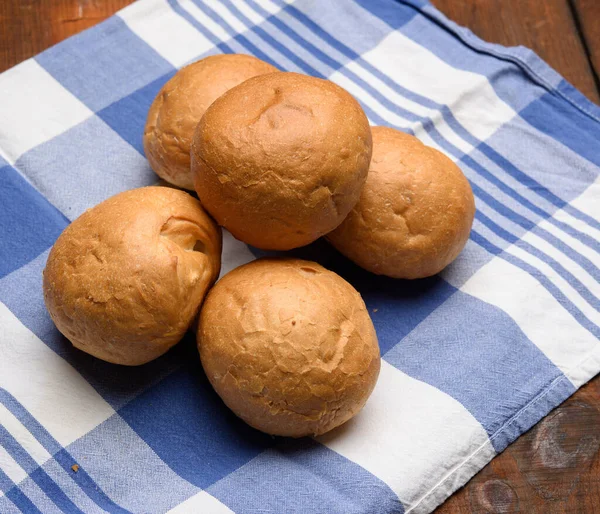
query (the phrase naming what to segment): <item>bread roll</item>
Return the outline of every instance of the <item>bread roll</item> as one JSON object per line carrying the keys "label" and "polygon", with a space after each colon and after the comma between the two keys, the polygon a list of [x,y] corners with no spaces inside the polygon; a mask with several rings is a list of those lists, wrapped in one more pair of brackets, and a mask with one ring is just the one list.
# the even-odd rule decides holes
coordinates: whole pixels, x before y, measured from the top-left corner
{"label": "bread roll", "polygon": [[411,135],[387,127],[373,127],[373,154],[369,174],[359,202],[340,226],[328,235],[327,239],[342,253],[360,266],[374,273],[396,278],[414,279],[431,276],[439,272],[458,256],[468,239],[475,212],[474,198],[468,181],[459,168],[444,154],[423,144]]}
{"label": "bread roll", "polygon": [[306,245],[338,226],[357,201],[366,176],[371,155],[371,135],[368,121],[360,106],[349,93],[332,82],[294,73],[281,72],[253,78],[230,90],[211,105],[198,125],[192,145],[192,170],[195,180],[195,187],[201,201],[214,218],[238,239],[262,249],[284,250]]}
{"label": "bread roll", "polygon": [[163,187],[147,187],[121,193],[88,210],[66,228],[57,240],[49,255],[43,278],[44,297],[47,308],[56,326],[77,348],[108,362],[127,365],[140,365],[157,358],[178,342],[191,325],[208,288],[217,278],[220,267],[221,231],[204,211],[198,201],[184,191]]}
{"label": "bread roll", "polygon": [[322,434],[347,421],[361,409],[374,388],[380,368],[380,356],[376,333],[364,303],[356,290],[338,275],[313,262],[294,259],[261,259],[239,267],[222,278],[210,292],[201,311],[198,333],[198,343],[202,364],[210,382],[228,407],[251,426],[270,434],[297,437]]}
{"label": "bread roll", "polygon": [[163,179],[179,187],[193,190],[193,182],[190,171],[190,147],[194,129],[208,106],[229,89],[256,75],[275,72],[276,68],[252,56],[239,54],[225,54],[207,57],[183,68],[163,86],[150,107],[144,133],[144,150],[152,168]]}

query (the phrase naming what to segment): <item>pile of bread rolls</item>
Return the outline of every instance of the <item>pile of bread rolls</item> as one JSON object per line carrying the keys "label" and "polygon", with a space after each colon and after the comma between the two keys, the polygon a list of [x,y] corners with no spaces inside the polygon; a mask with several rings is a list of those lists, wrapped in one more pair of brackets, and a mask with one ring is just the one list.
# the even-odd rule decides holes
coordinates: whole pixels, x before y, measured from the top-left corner
{"label": "pile of bread rolls", "polygon": [[325,433],[353,417],[366,402],[379,375],[380,356],[376,333],[364,303],[357,291],[344,279],[316,263],[292,258],[260,259],[233,270],[212,287],[220,274],[221,226],[243,242],[265,250],[288,250],[306,245],[323,236],[344,255],[370,272],[395,278],[417,279],[438,273],[458,256],[468,238],[476,207],[468,181],[452,160],[408,134],[387,127],[371,127],[359,103],[341,87],[327,80],[281,71],[253,57],[233,54],[207,57],[180,70],[159,92],[150,109],[144,133],[144,147],[151,166],[164,181],[196,192],[198,199],[179,188],[149,187],[123,192],[88,210],[63,231],[50,253],[44,273],[44,297],[49,312],[57,327],[77,348],[112,363],[137,366],[156,358],[176,344],[198,319],[197,340],[201,362],[212,386],[232,411],[255,428],[276,435],[299,437]]}

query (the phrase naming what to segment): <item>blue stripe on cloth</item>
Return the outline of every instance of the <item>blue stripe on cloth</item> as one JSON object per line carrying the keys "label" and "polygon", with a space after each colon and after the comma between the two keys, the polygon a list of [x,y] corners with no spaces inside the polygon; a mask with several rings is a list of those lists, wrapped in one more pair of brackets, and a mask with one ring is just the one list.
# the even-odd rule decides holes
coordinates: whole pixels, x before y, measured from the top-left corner
{"label": "blue stripe on cloth", "polygon": [[[323,74],[312,66],[312,64],[299,58],[298,55],[291,50],[285,45],[280,43],[277,38],[272,36],[259,25],[254,25],[252,21],[247,18],[234,4],[227,0],[225,0],[221,3],[226,6],[232,14],[265,42],[280,53],[286,57],[295,64],[298,69],[310,75],[324,78]],[[270,16],[268,21],[274,21],[278,18],[274,16]]]}
{"label": "blue stripe on cloth", "polygon": [[[478,186],[472,183],[472,188],[475,195],[485,201],[487,205],[505,217],[528,231],[532,231],[541,238],[547,241],[558,250],[575,261],[596,279],[600,279],[599,270],[597,266],[586,257],[577,252],[563,242],[555,236],[519,214],[497,200]],[[508,231],[499,227],[493,230],[511,243],[519,239]],[[571,275],[568,270],[563,269],[562,275]],[[537,255],[533,250],[528,252]],[[600,247],[592,249],[600,251]],[[551,258],[546,256],[549,260],[545,262],[550,262]],[[498,230],[502,230],[501,234]]]}
{"label": "blue stripe on cloth", "polygon": [[[23,494],[42,512],[45,514],[58,514],[62,512],[50,499],[46,494],[36,483],[30,476],[22,480],[14,489],[18,489]],[[0,512],[4,514],[6,510],[0,498]],[[92,513],[98,512],[98,508],[90,505],[89,512]],[[77,506],[81,509],[81,504]],[[11,512],[9,508],[7,512]]]}
{"label": "blue stripe on cloth", "polygon": [[[548,92],[522,110],[519,114],[533,126],[540,131],[545,133],[595,164],[600,167],[600,158],[599,143],[597,135],[600,128],[600,120],[574,109],[561,98],[552,92]],[[558,112],[561,116],[561,124],[548,123],[549,119],[556,118]],[[596,228],[600,227],[600,221],[592,220],[596,224]]]}
{"label": "blue stripe on cloth", "polygon": [[[355,2],[379,18],[387,22],[393,29],[398,29],[404,26],[416,16],[418,12],[412,5],[408,5],[397,0],[392,2],[388,0],[355,0]],[[425,0],[415,0],[416,6],[424,6],[429,3]]]}
{"label": "blue stripe on cloth", "polygon": [[[540,98],[553,98],[552,107],[562,104],[560,110],[574,119],[585,118],[581,113],[571,108],[568,104],[549,93],[542,87],[534,87],[522,63],[514,56],[493,53],[489,44],[472,37],[470,41],[477,43],[479,53],[472,52],[464,53],[465,41],[456,36],[456,32],[465,30],[449,22],[430,6],[421,11],[425,16],[415,18],[410,23],[402,23],[406,15],[400,11],[380,18],[392,27],[399,23],[403,25],[402,33],[417,43],[433,52],[446,62],[456,68],[471,71],[482,75],[495,77],[490,83],[499,96],[524,117],[528,120],[529,113],[526,108]],[[549,199],[560,208],[565,207],[579,218],[591,224],[598,223],[568,204],[555,193],[549,191],[539,183],[532,190],[544,198]],[[544,132],[551,127],[553,137],[561,142],[562,138],[554,134],[558,129],[552,121],[555,116],[551,107],[535,126]],[[531,177],[518,171],[515,166],[509,166],[504,169],[518,180],[530,181]],[[595,124],[595,128],[589,129],[587,133],[593,135],[599,126],[588,117],[583,122],[586,126]],[[494,151],[483,146],[482,151],[487,152],[489,157],[503,164]],[[587,158],[596,163],[590,156],[594,150],[593,146],[587,145]],[[441,25],[445,30],[431,30],[431,24]],[[567,134],[579,133],[579,128],[575,131],[563,131]],[[365,2],[364,7],[368,9],[370,2]],[[406,8],[415,10],[409,4]],[[407,0],[399,1],[411,4]],[[575,139],[568,134],[567,138]],[[377,15],[377,11],[370,11]],[[508,49],[501,49],[506,53]],[[597,152],[595,159],[599,159]]]}
{"label": "blue stripe on cloth", "polygon": [[[299,62],[301,67],[306,73],[322,78],[328,78],[335,70],[346,77],[386,108],[399,116],[403,117],[410,121],[417,121],[420,117],[409,111],[400,107],[389,100],[374,87],[350,70],[344,67],[345,63],[340,62],[321,50],[314,44],[302,37],[296,32],[282,22],[278,16],[271,15],[256,3],[252,2],[253,7],[265,17],[266,21],[291,38],[294,42],[307,51],[314,58],[310,64],[296,57],[294,62]],[[260,27],[256,26],[251,29],[258,34],[275,49],[282,53],[288,51],[285,45],[278,42],[276,37],[272,37]],[[361,102],[363,108],[370,119],[380,124],[386,124],[385,120],[368,106]],[[252,23],[232,4],[227,0],[224,2],[236,16],[250,28]],[[287,5],[284,10],[293,8]],[[407,125],[404,130],[411,131]],[[317,66],[318,70],[312,67]]]}
{"label": "blue stripe on cloth", "polygon": [[[386,360],[408,375],[428,383],[445,392],[460,402],[482,425],[491,437],[530,402],[544,392],[562,373],[526,336],[512,318],[499,308],[459,291],[440,306],[429,316],[426,323],[421,323],[384,356]],[[571,385],[571,394],[576,389]]]}
{"label": "blue stripe on cloth", "polygon": [[384,355],[432,313],[457,292],[456,288],[446,282],[438,275],[420,280],[398,280],[372,274],[363,270],[342,256],[337,254],[335,262],[329,262],[327,268],[339,274],[351,283],[360,293],[368,309],[377,333],[381,354]]}
{"label": "blue stripe on cloth", "polygon": [[562,291],[541,272],[536,268],[525,262],[519,258],[507,253],[501,248],[491,242],[475,230],[471,231],[470,239],[477,243],[491,253],[499,256],[508,262],[514,265],[533,276],[579,323],[583,327],[595,336],[600,338],[600,328],[586,317],[566,296]]}
{"label": "blue stripe on cloth", "polygon": [[[266,451],[210,487],[207,491],[238,514],[265,512],[284,513],[338,513],[351,514],[392,512],[402,514],[405,508],[395,494],[387,485],[364,469],[315,441],[306,438],[297,440],[283,440],[273,448]],[[252,494],[241,495],[238,491],[252,491]],[[259,479],[261,487],[255,487]]]}
{"label": "blue stripe on cloth", "polygon": [[[143,140],[144,128],[148,114],[149,109],[159,91],[163,86],[175,73],[175,70],[160,77],[141,88],[121,99],[111,104],[97,113],[100,118],[143,156],[145,157],[143,146]],[[158,178],[154,175],[154,179]]]}
{"label": "blue stripe on cloth", "polygon": [[0,169],[0,236],[0,279],[29,262],[50,247],[69,221],[21,176],[17,170],[7,164]]}
{"label": "blue stripe on cloth", "polygon": [[449,284],[438,275],[420,280],[399,280],[370,273],[361,268],[339,253],[322,238],[309,245],[286,252],[266,251],[250,247],[253,254],[258,258],[269,256],[288,256],[317,262],[348,280],[360,293],[369,311],[376,330],[382,356],[458,290]]}
{"label": "blue stripe on cloth", "polygon": [[[109,497],[118,499],[121,506],[134,512],[166,512],[201,490],[177,475],[119,415],[115,414],[66,447],[69,454],[84,464],[86,471],[105,492]],[[118,477],[115,481],[115,470],[122,470]]]}
{"label": "blue stripe on cloth", "polygon": [[[572,211],[575,217],[596,228],[600,228],[600,223],[577,209],[571,207],[568,202],[558,196],[533,178],[520,170],[507,159],[501,155],[487,144],[482,143],[478,148],[502,169],[509,173],[511,176],[549,202],[559,208],[567,208],[567,212]],[[570,232],[564,229],[566,224],[558,222],[556,225],[588,245],[592,244],[588,241],[581,238],[583,234],[571,228]],[[580,172],[576,167],[573,170],[574,173]],[[525,117],[525,121],[530,121]],[[596,245],[596,251],[599,245]],[[537,104],[537,101],[532,104]]]}
{"label": "blue stripe on cloth", "polygon": [[[562,243],[556,238],[542,229],[538,230],[539,235],[545,239],[579,263],[593,276],[597,276],[597,269],[590,261]],[[449,150],[458,157],[463,154],[459,150],[445,140],[434,127],[430,120],[425,120],[424,124],[433,137],[444,147]],[[501,182],[484,168],[469,157],[468,159],[474,169],[480,174],[497,184],[504,186],[504,190],[511,192],[514,198],[521,199],[522,197]],[[501,206],[502,208],[499,212],[510,218],[526,228],[531,229],[536,225],[533,222],[523,217],[512,211]],[[343,65],[326,56],[312,45],[305,43],[303,46],[317,56],[322,60],[334,68],[338,68]],[[571,274],[567,272],[570,279],[575,281],[580,289],[583,288],[583,293],[588,301],[594,302],[594,298],[586,294],[586,288],[579,283]],[[250,26],[249,20],[236,9],[232,6],[233,12],[243,22]],[[353,81],[363,86],[364,82],[355,75],[346,72],[345,74]],[[506,165],[507,161],[498,154],[482,143],[482,148],[486,148],[490,150],[493,157],[497,159],[501,157]],[[294,36],[294,32],[286,29],[285,25],[279,22],[279,28],[285,31],[286,34]],[[521,178],[524,178],[533,184],[534,181],[522,173],[513,166],[514,171],[521,174]],[[393,108],[396,114],[407,117],[407,113]],[[207,12],[218,22],[219,18],[209,10]],[[231,31],[234,30],[228,25],[221,23],[223,27]],[[494,201],[491,205],[498,210],[499,203]],[[408,113],[408,119],[415,119],[415,115]],[[372,94],[372,89],[367,85],[366,90]],[[296,36],[295,40],[302,43],[302,39]],[[578,236],[576,231],[570,231],[572,235]],[[554,266],[556,266],[555,261],[551,260]],[[267,15],[263,9],[262,15]],[[550,214],[544,212],[547,218]],[[375,93],[374,97],[381,96]],[[511,235],[515,239],[517,238]]]}
{"label": "blue stripe on cloth", "polygon": [[[72,220],[90,208],[109,197],[124,190],[154,184],[157,179],[146,159],[142,157],[103,121],[95,115],[49,141],[40,145],[26,153],[17,161],[17,165],[45,197],[66,216]],[[66,187],[57,187],[57,176],[61,182]],[[143,126],[143,122],[139,127],[141,137]],[[76,152],[72,145],[77,141]]]}
{"label": "blue stripe on cloth", "polygon": [[8,500],[22,513],[31,514],[42,513],[24,493],[20,490],[19,486],[12,481],[4,472],[0,467],[0,489],[6,494],[0,500],[0,506],[1,512],[11,513],[10,506],[5,509],[3,507],[3,503]]}
{"label": "blue stripe on cloth", "polygon": [[[418,9],[422,16],[415,16],[411,21],[402,27],[402,33],[420,45],[426,48],[453,67],[493,78],[490,84],[498,96],[517,112],[543,94],[546,90],[540,84],[532,80],[516,62],[513,58],[500,55],[493,50],[498,47],[482,41],[471,34],[468,30],[458,26],[449,20],[432,6],[425,6]],[[410,4],[410,0],[395,0],[400,3]],[[478,46],[474,51],[464,51],[470,47]],[[393,19],[384,20],[393,27]]]}
{"label": "blue stripe on cloth", "polygon": [[117,16],[113,16],[104,22],[76,35],[67,41],[58,44],[36,56],[36,61],[67,89],[95,112],[120,99],[159,77],[173,70],[173,66],[128,28],[126,24]]}
{"label": "blue stripe on cloth", "polygon": [[[179,345],[159,358],[145,365],[125,369],[121,366],[105,362],[74,348],[71,344],[55,327],[44,305],[41,276],[49,252],[45,252],[28,264],[0,280],[0,300],[18,317],[20,321],[51,349],[75,367],[78,371],[102,396],[114,409],[118,409],[142,391],[157,382],[177,368],[181,360],[181,351]],[[21,291],[27,291],[27,295],[23,295]]]}
{"label": "blue stripe on cloth", "polygon": [[188,11],[182,8],[178,0],[167,0],[173,11],[184,19],[210,41],[223,53],[235,53],[235,51],[226,43],[222,41],[203,25],[197,21],[194,17],[189,14]]}
{"label": "blue stripe on cloth", "polygon": [[[271,16],[266,19],[333,69],[338,69],[355,83],[359,85],[391,111],[410,120],[420,120],[432,137],[447,150],[457,157],[461,157],[462,152],[452,145],[437,131],[430,118],[423,118],[395,106],[357,76],[347,70],[340,69],[343,65],[327,55],[288,27],[275,16]],[[544,197],[559,201],[558,207],[564,206],[565,202],[561,201],[533,179],[521,171],[504,157],[484,143],[481,143],[458,123],[448,108],[439,106],[445,111],[450,126],[466,140],[474,145],[479,145],[478,149],[503,168],[511,171],[511,175],[532,190]],[[482,176],[521,203],[538,214],[546,218],[552,214],[541,209],[507,185],[479,164],[469,157],[472,167]],[[564,223],[551,219],[552,223],[588,244],[595,244],[588,237]],[[583,261],[585,266],[586,259],[568,248],[571,257]],[[235,14],[249,26],[249,20],[232,6]],[[313,23],[300,12],[297,17],[307,23]],[[268,13],[263,9],[253,4],[265,18]],[[557,240],[551,235],[548,240],[553,243]],[[531,227],[535,224],[527,219],[527,224]],[[559,249],[566,250],[565,246],[560,244]],[[592,266],[585,269],[589,271],[596,268]],[[399,95],[406,91],[398,90]],[[393,84],[394,89],[398,89],[397,85]],[[542,231],[542,237],[547,236]],[[284,8],[291,9],[291,5]]]}
{"label": "blue stripe on cloth", "polygon": [[508,242],[515,245],[546,263],[560,275],[596,310],[600,310],[600,301],[585,285],[563,266],[550,256],[536,248],[532,245],[514,236],[500,226],[487,216],[479,209],[474,216],[496,234]]}
{"label": "blue stripe on cloth", "polygon": [[274,443],[272,438],[249,427],[225,407],[210,385],[201,367],[195,341],[189,340],[179,344],[187,353],[184,366],[141,394],[119,410],[119,414],[171,469],[184,479],[203,489],[224,477],[255,457]]}
{"label": "blue stripe on cloth", "polygon": [[[5,389],[0,388],[0,401],[25,427],[71,477],[87,495],[93,501],[104,510],[111,512],[124,514],[128,512],[111,500],[86,472],[84,467],[75,460],[29,412]],[[71,473],[71,467],[75,464],[81,465],[77,474]],[[41,476],[46,473],[40,467]],[[53,482],[48,476],[48,481]],[[45,490],[40,483],[35,481]]]}
{"label": "blue stripe on cloth", "polygon": [[[271,52],[267,53],[266,49],[263,44],[260,49],[252,43],[244,36],[237,33],[229,24],[207,5],[199,1],[195,1],[196,5],[208,16],[219,25],[236,41],[242,46],[243,51],[249,52],[284,71],[298,71],[312,75],[321,78],[327,78],[326,75],[316,69],[304,60],[297,56],[291,62],[299,68],[295,70],[286,70],[282,63],[280,58],[276,58],[271,55]],[[362,106],[370,120],[376,123],[381,124],[385,123],[384,119],[366,105],[362,104]],[[277,45],[282,54],[284,47],[276,43],[276,39],[272,38],[273,42]],[[177,0],[170,0],[171,4]],[[200,30],[201,25],[197,28]],[[253,30],[257,30],[255,26]]]}
{"label": "blue stripe on cloth", "polygon": [[266,53],[263,45],[258,46],[247,37],[253,33],[259,36],[263,40],[267,42],[271,47],[275,48],[292,63],[296,66],[297,70],[287,70],[290,71],[300,71],[306,74],[321,77],[321,73],[314,68],[308,63],[301,59],[287,48],[279,43],[262,29],[258,26],[253,26],[253,24],[230,3],[222,2],[225,5],[247,24],[249,31],[240,34],[223,18],[212,8],[205,2],[194,0],[194,3],[210,18],[219,25],[235,40],[244,46],[245,49],[257,57],[281,68],[283,67],[280,62],[275,60],[270,54]]}
{"label": "blue stripe on cloth", "polygon": [[[300,23],[309,34],[304,36],[293,30],[280,16],[273,16],[268,19],[286,33],[292,33],[305,40],[319,38],[313,42],[318,47],[319,39],[343,55],[350,61],[357,63],[368,72],[391,88],[397,91],[400,95],[425,107],[435,109],[442,109],[446,107],[431,99],[411,90],[404,88],[363,58],[360,53],[332,35],[332,33],[339,33],[344,28],[348,20],[343,20],[344,25],[340,25],[341,21],[335,10],[340,8],[335,2],[329,2],[322,6],[324,10],[331,12],[331,23],[336,23],[335,28],[329,32],[325,30],[299,9],[301,3],[288,4],[283,0],[275,0],[277,4],[283,7],[282,15],[288,14]],[[378,44],[382,38],[389,34],[385,30],[375,38],[371,39],[365,50],[370,49]],[[351,42],[362,45],[368,38],[369,32],[360,32],[360,38]],[[359,19],[360,27],[364,27],[363,13],[355,14]],[[255,0],[249,0],[256,8],[261,9]],[[327,23],[327,17],[318,20],[322,24]],[[407,18],[407,23],[412,17]],[[417,12],[412,11],[413,15]],[[385,3],[389,5],[390,1]],[[346,1],[345,5],[349,5]]]}
{"label": "blue stripe on cloth", "polygon": [[[554,90],[564,99],[573,105],[577,107],[579,111],[600,122],[600,106],[590,100],[577,89],[561,77],[559,75],[559,81]],[[537,58],[537,61],[543,69],[543,73],[555,72],[543,61]]]}
{"label": "blue stripe on cloth", "polygon": [[503,451],[508,445],[514,441],[537,423],[545,416],[559,405],[574,393],[575,389],[570,381],[565,376],[559,377],[539,395],[531,400],[529,404],[506,423],[504,427],[492,436],[491,441],[494,447],[499,452]]}
{"label": "blue stripe on cloth", "polygon": [[[498,187],[520,203],[522,196],[515,192],[486,169],[470,155],[466,155],[452,144],[443,138],[435,128],[428,133],[448,153],[457,157],[473,171]],[[519,214],[512,209],[497,201],[481,187],[471,180],[471,185],[475,196],[482,199],[499,214],[513,221],[524,228],[530,230],[537,224]],[[560,250],[573,258],[582,265],[594,270],[593,274],[597,272],[597,268],[583,256],[571,248],[563,244],[554,236],[542,229],[537,229],[538,235]],[[575,230],[568,230],[569,234],[590,246],[596,251],[600,251],[600,243],[594,241]],[[522,173],[523,184],[529,189],[537,192],[538,186],[534,180]],[[548,218],[551,214],[540,209],[538,213],[542,213]],[[541,189],[546,189],[540,186]]]}
{"label": "blue stripe on cloth", "polygon": [[[565,233],[578,240],[595,251],[600,251],[600,243],[585,233],[566,223],[552,217],[551,209],[545,209],[534,203],[514,189],[510,187],[483,166],[476,165],[479,169],[481,176],[531,212],[560,229]],[[541,185],[529,175],[526,175],[494,150],[491,149],[487,143],[481,143],[469,156],[465,156],[462,160],[469,159],[471,163],[478,163],[472,157],[478,151],[490,158],[490,151],[497,157],[489,162],[493,162],[503,170],[510,168],[523,175],[522,180],[519,180],[525,191],[538,191],[543,190],[538,196],[544,198],[558,208],[563,208],[568,204],[552,194],[550,190]],[[573,197],[578,194],[585,188],[578,185],[569,192]],[[502,140],[501,144],[514,147],[514,140]],[[588,178],[586,175],[582,181],[585,185]],[[491,138],[496,139],[498,132]],[[489,147],[491,151],[485,150]]]}
{"label": "blue stripe on cloth", "polygon": [[[535,182],[528,185],[529,188],[537,188],[538,183],[550,192],[560,192],[560,198],[556,196],[547,199],[539,195],[531,195],[534,204],[547,210],[559,207],[565,201],[569,202],[581,194],[598,176],[598,167],[584,157],[577,154],[549,135],[539,131],[525,119],[519,115],[502,125],[486,140],[485,145],[490,147],[500,155],[508,154],[513,162],[498,161],[497,165],[501,168],[513,165],[518,169],[526,170],[526,176],[533,178]],[[485,155],[487,151],[484,146],[481,151]]]}
{"label": "blue stripe on cloth", "polygon": [[17,463],[27,472],[30,477],[60,509],[66,512],[83,513],[61,489],[35,461],[9,432],[0,424],[0,443]]}
{"label": "blue stripe on cloth", "polygon": [[[317,22],[313,21],[315,4],[313,0],[296,0],[293,4],[283,0],[272,0],[282,11],[277,15],[283,19],[287,13],[300,21],[316,35],[326,42],[340,44],[339,48],[333,47],[342,53],[345,47],[349,52],[344,54],[351,60],[355,60],[354,56],[363,54],[375,46],[386,36],[390,33],[390,27],[375,16],[364,10],[354,3],[346,0],[331,0],[327,2],[320,2],[318,10]],[[331,34],[343,34],[343,42]],[[251,0],[254,4],[257,0]],[[308,39],[313,39],[311,35]],[[340,16],[341,11],[344,15]]]}

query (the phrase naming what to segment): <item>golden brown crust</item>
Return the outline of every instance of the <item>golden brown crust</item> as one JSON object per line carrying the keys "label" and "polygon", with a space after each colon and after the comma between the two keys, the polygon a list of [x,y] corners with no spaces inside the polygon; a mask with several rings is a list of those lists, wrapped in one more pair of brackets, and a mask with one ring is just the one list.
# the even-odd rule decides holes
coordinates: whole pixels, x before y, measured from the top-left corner
{"label": "golden brown crust", "polygon": [[163,187],[146,187],[121,193],[88,210],[66,228],[51,250],[44,272],[44,296],[47,308],[57,327],[77,348],[109,362],[128,365],[143,364],[161,355],[178,342],[190,326],[209,287],[217,278],[220,267],[221,231],[204,211],[198,201],[184,191]]}
{"label": "golden brown crust", "polygon": [[191,156],[195,187],[202,203],[218,222],[229,230],[236,238],[260,248],[284,250],[306,245],[339,225],[358,199],[365,180],[371,155],[371,135],[368,121],[358,102],[347,92],[332,82],[294,73],[281,72],[253,78],[230,90],[211,105],[199,123],[193,139]]}
{"label": "golden brown crust", "polygon": [[261,259],[237,268],[222,278],[210,292],[201,311],[198,335],[198,344],[203,367],[211,383],[228,407],[251,426],[270,434],[297,437],[322,434],[344,423],[361,409],[375,386],[380,367],[380,357],[376,334],[365,305],[357,291],[341,277],[313,262],[294,259]]}
{"label": "golden brown crust", "polygon": [[430,276],[439,272],[458,256],[468,239],[475,212],[474,198],[468,181],[460,169],[444,154],[423,144],[415,137],[387,127],[373,127],[373,154],[369,175],[358,203],[341,225],[327,236],[328,240],[342,253],[362,267],[374,273],[397,278],[415,279]]}
{"label": "golden brown crust", "polygon": [[206,57],[183,68],[163,86],[150,107],[144,133],[144,145],[145,153],[154,171],[163,179],[179,187],[194,190],[193,182],[190,171],[190,147],[195,127],[207,108],[226,91],[252,77],[277,71],[275,67],[252,56],[240,54],[225,54]]}

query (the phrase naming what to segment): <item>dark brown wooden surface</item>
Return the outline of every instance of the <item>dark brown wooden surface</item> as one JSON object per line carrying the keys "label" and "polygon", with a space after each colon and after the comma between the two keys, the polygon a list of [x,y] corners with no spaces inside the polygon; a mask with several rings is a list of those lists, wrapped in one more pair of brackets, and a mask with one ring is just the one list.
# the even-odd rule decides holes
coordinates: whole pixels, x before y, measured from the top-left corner
{"label": "dark brown wooden surface", "polygon": [[574,15],[579,25],[580,31],[583,37],[582,38],[585,44],[587,53],[593,68],[593,72],[597,88],[600,92],[600,0],[572,0],[572,4],[574,8]]}
{"label": "dark brown wooden surface", "polygon": [[[574,513],[589,514],[600,513],[600,378],[596,378],[496,458],[441,507],[437,510],[437,514],[472,513],[509,513],[518,512],[530,514]],[[483,39],[510,46],[523,45],[533,49],[593,101],[599,102],[600,42],[600,0],[433,0],[434,4],[451,19],[466,26]],[[0,72],[69,36],[97,23],[127,4],[131,0],[0,0]]]}

